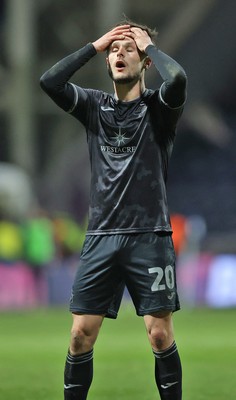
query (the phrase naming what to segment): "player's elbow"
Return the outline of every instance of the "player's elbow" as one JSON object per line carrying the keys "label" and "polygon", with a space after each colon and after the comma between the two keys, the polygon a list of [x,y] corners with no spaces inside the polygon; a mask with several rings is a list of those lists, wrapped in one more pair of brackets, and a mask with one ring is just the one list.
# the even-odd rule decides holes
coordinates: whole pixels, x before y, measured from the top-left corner
{"label": "player's elbow", "polygon": [[184,70],[180,70],[176,75],[174,79],[173,85],[175,88],[176,89],[180,91],[185,91],[187,87],[187,76]]}
{"label": "player's elbow", "polygon": [[184,71],[185,70],[180,70],[176,75],[173,82],[172,83],[169,92],[167,89],[166,93],[167,103],[172,107],[178,107],[184,104],[186,100],[187,96],[187,77]]}
{"label": "player's elbow", "polygon": [[185,103],[187,96],[187,77],[184,71],[180,70],[174,77],[171,83],[169,82],[170,83],[165,82],[165,84],[162,88],[162,96],[164,100],[169,106],[173,108],[177,108],[181,106]]}
{"label": "player's elbow", "polygon": [[52,92],[53,89],[52,84],[50,77],[50,75],[47,70],[47,72],[45,72],[40,78],[40,82],[39,80],[40,86],[46,93],[48,93]]}

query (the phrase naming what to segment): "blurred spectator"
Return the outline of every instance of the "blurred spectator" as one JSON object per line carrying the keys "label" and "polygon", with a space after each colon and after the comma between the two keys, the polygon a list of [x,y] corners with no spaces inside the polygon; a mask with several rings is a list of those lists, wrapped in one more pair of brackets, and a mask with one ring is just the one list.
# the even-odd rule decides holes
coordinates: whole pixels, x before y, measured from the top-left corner
{"label": "blurred spectator", "polygon": [[172,214],[171,217],[171,223],[173,231],[173,235],[172,236],[175,250],[177,257],[180,253],[184,248],[186,244],[187,236],[187,218],[180,214]]}
{"label": "blurred spectator", "polygon": [[24,256],[26,261],[33,267],[42,267],[48,265],[54,259],[55,255],[55,247],[54,238],[53,225],[50,219],[43,212],[39,212],[25,220],[22,226],[23,227],[24,245]]}
{"label": "blurred spectator", "polygon": [[29,177],[24,170],[19,167],[9,163],[0,162],[0,213],[10,218],[14,218],[19,219],[26,216],[31,209],[35,206],[36,200],[33,191],[31,181]]}
{"label": "blurred spectator", "polygon": [[4,220],[0,220],[0,260],[7,262],[11,262],[17,260],[21,260],[23,256],[23,241],[21,228],[16,224],[12,222]]}
{"label": "blurred spectator", "polygon": [[58,215],[53,219],[54,229],[55,241],[57,248],[58,256],[63,259],[72,256],[72,255],[80,253],[84,240],[86,229],[86,224],[83,226],[78,225],[72,218],[67,215]]}

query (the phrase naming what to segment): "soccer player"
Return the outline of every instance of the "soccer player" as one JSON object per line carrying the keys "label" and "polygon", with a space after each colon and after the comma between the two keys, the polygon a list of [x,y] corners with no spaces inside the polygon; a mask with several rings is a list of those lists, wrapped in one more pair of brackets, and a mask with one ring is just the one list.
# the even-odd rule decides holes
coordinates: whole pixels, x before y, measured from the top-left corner
{"label": "soccer player", "polygon": [[[72,290],[70,304],[73,320],[69,350],[66,359],[64,378],[64,400],[86,400],[93,376],[93,349],[104,317],[116,318],[126,284],[138,315],[144,318],[148,337],[155,357],[155,380],[162,400],[180,400],[182,396],[182,376],[181,363],[173,333],[172,313],[180,308],[176,285],[175,260],[166,195],[166,183],[168,164],[175,137],[177,123],[182,113],[186,97],[187,79],[183,67],[155,46],[156,31],[128,20],[118,25],[96,40],[58,62],[41,77],[41,86],[57,105],[80,121],[86,129],[91,167],[91,186],[88,228]],[[114,94],[109,94],[100,90],[86,89],[70,82],[71,76],[100,52],[106,52],[106,65],[114,86]],[[161,87],[154,90],[145,88],[145,73],[152,63],[163,80]]]}

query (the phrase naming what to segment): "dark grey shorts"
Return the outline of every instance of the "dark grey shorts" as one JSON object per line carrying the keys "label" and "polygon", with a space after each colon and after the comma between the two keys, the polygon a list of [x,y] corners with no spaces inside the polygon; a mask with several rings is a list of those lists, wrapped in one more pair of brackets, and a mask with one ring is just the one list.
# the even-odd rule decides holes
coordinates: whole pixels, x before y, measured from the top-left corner
{"label": "dark grey shorts", "polygon": [[142,316],[164,310],[175,311],[180,308],[176,285],[175,256],[171,234],[145,233],[140,234],[95,236],[86,236],[72,290],[70,305],[70,311],[76,313],[102,315],[116,319],[125,286],[127,287],[135,307],[137,315]]}

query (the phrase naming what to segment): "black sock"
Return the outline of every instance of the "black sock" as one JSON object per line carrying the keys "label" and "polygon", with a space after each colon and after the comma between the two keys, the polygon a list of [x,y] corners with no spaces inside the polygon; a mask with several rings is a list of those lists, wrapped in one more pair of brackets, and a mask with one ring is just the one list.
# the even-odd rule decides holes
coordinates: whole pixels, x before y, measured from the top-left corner
{"label": "black sock", "polygon": [[181,362],[175,342],[167,349],[159,352],[154,350],[153,351],[155,358],[155,377],[157,386],[162,400],[182,400],[182,373]]}
{"label": "black sock", "polygon": [[92,382],[93,374],[93,350],[78,356],[71,356],[69,352],[66,359],[64,374],[64,400],[86,400],[88,391]]}

